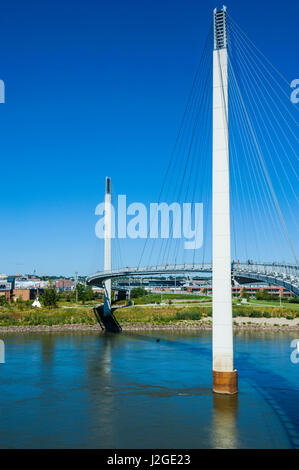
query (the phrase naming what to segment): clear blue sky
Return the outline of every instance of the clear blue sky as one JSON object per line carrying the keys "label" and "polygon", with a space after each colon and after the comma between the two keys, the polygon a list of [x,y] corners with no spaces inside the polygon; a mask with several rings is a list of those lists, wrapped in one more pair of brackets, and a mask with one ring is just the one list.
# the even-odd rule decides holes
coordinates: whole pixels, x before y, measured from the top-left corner
{"label": "clear blue sky", "polygon": [[[1,138],[1,222],[0,273],[27,272],[73,274],[76,269],[84,275],[102,267],[101,242],[95,238],[94,227],[97,219],[94,213],[95,206],[103,199],[105,175],[113,176],[114,192],[128,195],[129,201],[156,201],[161,183],[211,20],[214,7],[223,5],[210,0],[150,0],[70,1],[62,0],[28,1],[2,1],[0,21],[0,77],[6,83],[6,103],[0,105]],[[232,16],[289,81],[298,77],[298,7],[295,0],[276,1],[254,0],[247,2],[230,0],[227,5]]]}

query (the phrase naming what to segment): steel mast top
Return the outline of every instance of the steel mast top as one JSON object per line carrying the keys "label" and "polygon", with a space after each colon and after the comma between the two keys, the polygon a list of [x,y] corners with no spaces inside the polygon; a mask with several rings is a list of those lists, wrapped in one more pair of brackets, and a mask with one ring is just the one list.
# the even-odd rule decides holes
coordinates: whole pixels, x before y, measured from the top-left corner
{"label": "steel mast top", "polygon": [[214,11],[214,50],[227,48],[227,7],[223,6],[222,10],[218,11],[215,7]]}

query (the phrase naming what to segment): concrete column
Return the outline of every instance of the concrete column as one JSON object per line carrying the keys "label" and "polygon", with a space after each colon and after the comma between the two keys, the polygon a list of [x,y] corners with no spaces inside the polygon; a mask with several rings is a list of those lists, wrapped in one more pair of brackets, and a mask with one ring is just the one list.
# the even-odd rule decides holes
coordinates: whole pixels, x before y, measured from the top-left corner
{"label": "concrete column", "polygon": [[[106,176],[105,201],[105,227],[104,250],[104,271],[111,271],[111,179]],[[104,281],[104,315],[109,315],[111,312],[111,279],[107,279],[109,280]]]}
{"label": "concrete column", "polygon": [[229,171],[229,146],[228,123],[228,78],[227,55],[226,10],[224,6],[220,12],[214,11],[215,39],[213,57],[213,217],[212,238],[213,260],[213,391],[221,393],[235,393],[237,377],[233,367],[233,338],[232,315],[231,272],[230,233]]}

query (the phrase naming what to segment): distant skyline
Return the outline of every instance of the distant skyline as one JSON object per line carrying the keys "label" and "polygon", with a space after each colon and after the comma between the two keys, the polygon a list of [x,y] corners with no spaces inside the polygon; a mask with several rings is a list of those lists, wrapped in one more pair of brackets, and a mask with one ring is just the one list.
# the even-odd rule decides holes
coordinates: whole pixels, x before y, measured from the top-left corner
{"label": "distant skyline", "polygon": [[[105,176],[111,176],[114,194],[126,194],[129,202],[138,201],[147,204],[158,201],[159,192],[180,122],[212,18],[213,9],[223,5],[210,0],[134,1],[63,1],[25,2],[12,0],[1,4],[0,35],[0,79],[5,81],[6,103],[0,105],[1,139],[1,224],[0,273],[25,273],[73,275],[76,270],[83,276],[102,268],[103,256],[103,241],[95,237],[95,225],[98,219],[94,212],[97,205],[103,201]],[[225,3],[231,15],[289,82],[298,77],[298,3],[293,0],[278,2],[259,1],[243,2],[232,0]],[[134,265],[138,260],[144,241],[139,239],[136,244],[129,242],[123,255],[124,265]]]}

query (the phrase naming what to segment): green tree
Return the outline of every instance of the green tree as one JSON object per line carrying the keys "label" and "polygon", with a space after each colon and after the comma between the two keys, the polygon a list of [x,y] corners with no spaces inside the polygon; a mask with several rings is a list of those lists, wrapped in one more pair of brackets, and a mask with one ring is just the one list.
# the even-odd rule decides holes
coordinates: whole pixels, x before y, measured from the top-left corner
{"label": "green tree", "polygon": [[66,301],[69,302],[71,301],[71,295],[68,293],[65,298]]}
{"label": "green tree", "polygon": [[240,297],[243,299],[249,299],[249,295],[246,289],[247,288],[242,288],[242,293],[241,291]]}
{"label": "green tree", "polygon": [[132,289],[131,294],[131,298],[134,298],[141,297],[148,294],[148,293],[145,288],[139,287],[135,287],[137,288]]}
{"label": "green tree", "polygon": [[76,287],[76,292],[78,300],[78,301],[82,301],[80,302],[84,303],[86,299],[86,292],[84,284],[78,283]]}
{"label": "green tree", "polygon": [[87,301],[94,300],[95,297],[94,292],[91,286],[87,286],[86,288],[85,295]]}
{"label": "green tree", "polygon": [[58,294],[53,286],[51,286],[44,290],[44,291],[42,295],[41,296],[41,301],[44,306],[49,307],[54,307],[58,304],[57,303],[59,297]]}
{"label": "green tree", "polygon": [[255,297],[258,300],[270,300],[270,296],[267,291],[263,290],[260,290],[256,292]]}

